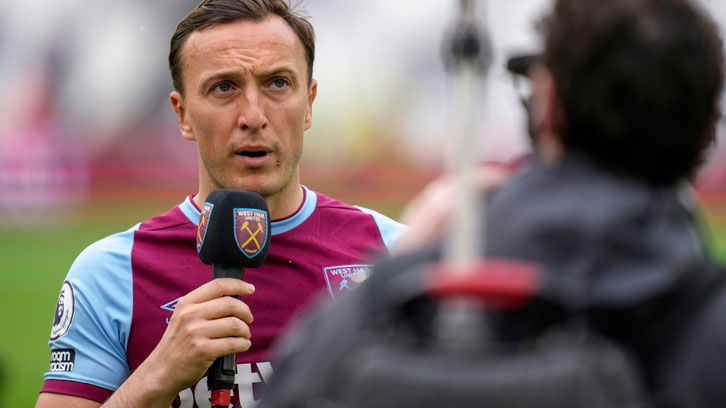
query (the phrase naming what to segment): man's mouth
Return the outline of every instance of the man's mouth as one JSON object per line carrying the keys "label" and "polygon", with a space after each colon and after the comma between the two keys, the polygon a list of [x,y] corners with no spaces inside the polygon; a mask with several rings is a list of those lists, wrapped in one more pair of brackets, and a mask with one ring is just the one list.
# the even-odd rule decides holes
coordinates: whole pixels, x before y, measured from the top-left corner
{"label": "man's mouth", "polygon": [[262,157],[268,154],[267,152],[263,151],[244,151],[236,154],[244,156],[246,157],[257,158]]}
{"label": "man's mouth", "polygon": [[270,152],[264,149],[258,150],[252,149],[250,150],[241,150],[235,153],[238,158],[242,160],[246,167],[253,168],[264,166],[270,156]]}

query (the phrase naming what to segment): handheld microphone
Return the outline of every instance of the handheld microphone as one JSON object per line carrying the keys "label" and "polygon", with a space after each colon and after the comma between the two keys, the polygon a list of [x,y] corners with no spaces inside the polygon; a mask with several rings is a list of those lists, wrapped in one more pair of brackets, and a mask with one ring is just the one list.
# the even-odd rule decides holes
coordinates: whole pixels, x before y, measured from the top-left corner
{"label": "handheld microphone", "polygon": [[[269,250],[271,235],[268,208],[264,198],[258,194],[244,191],[219,189],[208,195],[203,207],[197,234],[197,249],[200,260],[204,263],[212,265],[213,278],[232,278],[243,279],[244,269],[262,266]],[[209,369],[208,376],[208,385],[211,392],[211,406],[216,407],[228,407],[234,382],[236,367],[236,354],[230,354],[216,359]]]}

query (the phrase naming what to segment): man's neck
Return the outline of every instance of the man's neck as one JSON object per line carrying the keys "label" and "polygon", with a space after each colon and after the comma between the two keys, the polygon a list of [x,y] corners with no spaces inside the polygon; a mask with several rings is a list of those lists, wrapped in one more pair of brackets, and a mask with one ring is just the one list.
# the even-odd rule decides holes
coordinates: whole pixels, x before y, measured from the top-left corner
{"label": "man's neck", "polygon": [[298,184],[296,184],[279,192],[273,196],[265,197],[268,207],[271,220],[277,220],[286,218],[294,214],[301,207],[304,197],[303,188]]}
{"label": "man's neck", "polygon": [[[272,196],[264,197],[268,207],[270,218],[272,220],[284,219],[294,214],[300,208],[304,197],[303,187],[298,183],[285,188]],[[200,191],[192,198],[197,208],[202,209],[208,193],[206,194]]]}

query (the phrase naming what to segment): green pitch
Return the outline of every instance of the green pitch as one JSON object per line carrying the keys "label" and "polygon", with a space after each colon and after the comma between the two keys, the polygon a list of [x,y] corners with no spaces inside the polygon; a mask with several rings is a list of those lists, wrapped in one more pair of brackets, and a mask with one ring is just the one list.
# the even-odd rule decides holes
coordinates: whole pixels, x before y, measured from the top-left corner
{"label": "green pitch", "polygon": [[3,312],[0,333],[0,407],[33,407],[43,379],[43,374],[48,368],[50,352],[47,344],[58,295],[68,269],[75,258],[87,245],[107,235],[127,229],[135,224],[169,208],[177,202],[146,205],[97,205],[90,208],[76,222],[46,226],[0,226],[0,308]]}
{"label": "green pitch", "polygon": [[[2,378],[0,382],[0,407],[26,407],[33,406],[42,383],[42,376],[48,367],[49,351],[47,344],[58,294],[68,268],[79,252],[89,244],[109,234],[120,231],[167,209],[176,202],[149,205],[95,206],[74,223],[47,227],[0,227],[0,309],[2,313],[2,327],[0,331],[0,365],[2,369]],[[706,206],[706,218],[712,223],[708,234],[712,250],[721,261],[726,260],[726,205],[711,204]],[[364,203],[371,208],[378,209],[390,215],[396,215],[396,209],[378,207],[373,203]]]}

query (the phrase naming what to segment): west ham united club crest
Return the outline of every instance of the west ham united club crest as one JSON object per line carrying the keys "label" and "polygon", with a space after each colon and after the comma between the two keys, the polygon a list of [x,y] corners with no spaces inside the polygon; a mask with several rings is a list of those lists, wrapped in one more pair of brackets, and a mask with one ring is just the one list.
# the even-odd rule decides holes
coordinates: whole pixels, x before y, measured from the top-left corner
{"label": "west ham united club crest", "polygon": [[198,226],[197,243],[197,251],[199,252],[201,248],[205,238],[209,221],[212,211],[214,204],[209,203],[205,202],[202,210],[201,215],[200,221]]}
{"label": "west ham united club crest", "polygon": [[267,237],[267,213],[258,209],[234,208],[235,238],[238,246],[243,253],[249,258],[255,257],[262,249],[265,246]]}
{"label": "west ham united club crest", "polygon": [[362,282],[369,276],[373,265],[361,264],[359,265],[352,265],[336,266],[324,268],[325,278],[329,292],[333,298],[345,292],[352,290]]}

